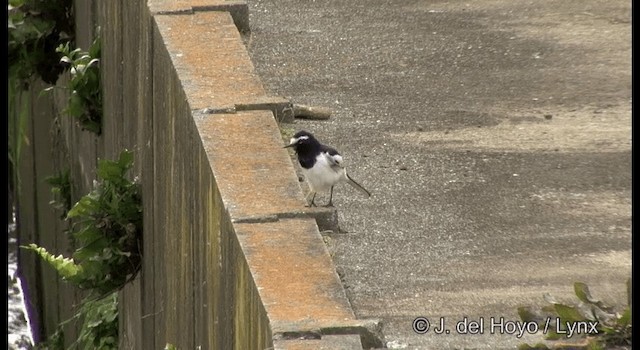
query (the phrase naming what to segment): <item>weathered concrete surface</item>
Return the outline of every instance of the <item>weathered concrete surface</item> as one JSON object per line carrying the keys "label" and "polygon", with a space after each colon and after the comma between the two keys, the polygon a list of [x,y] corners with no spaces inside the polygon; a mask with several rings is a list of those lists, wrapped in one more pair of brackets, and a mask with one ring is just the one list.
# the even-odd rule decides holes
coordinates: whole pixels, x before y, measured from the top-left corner
{"label": "weathered concrete surface", "polygon": [[[216,11],[198,12],[188,16],[174,15],[156,15],[154,20],[165,29],[163,38],[178,74],[181,75],[183,88],[189,97],[190,107],[194,109],[210,109],[233,108],[236,103],[251,103],[256,99],[265,97],[265,92],[261,82],[254,70],[238,31],[229,13]],[[202,47],[194,49],[194,43],[199,43]]]}
{"label": "weathered concrete surface", "polygon": [[[256,111],[233,114],[214,114],[197,117],[196,123],[206,152],[208,153],[213,171],[217,174],[216,181],[222,192],[227,209],[234,218],[241,218],[267,216],[290,211],[299,211],[305,204],[302,192],[287,152],[283,147],[282,139],[272,114],[265,111]],[[273,176],[277,174],[287,174],[284,176]],[[283,171],[287,169],[291,172]]]}
{"label": "weathered concrete surface", "polygon": [[[337,188],[333,200],[339,211],[340,225],[350,233],[325,236],[357,317],[381,317],[385,323],[384,331],[389,347],[418,349],[475,348],[511,348],[537,337],[518,338],[512,335],[457,335],[453,324],[467,316],[474,319],[494,317],[517,320],[516,307],[523,305],[544,305],[542,294],[548,292],[563,301],[574,301],[572,282],[585,281],[600,299],[622,306],[626,300],[625,283],[630,274],[631,135],[630,2],[626,1],[504,1],[486,0],[470,2],[444,1],[263,1],[249,0],[252,36],[245,39],[255,66],[269,92],[305,104],[330,107],[335,113],[329,122],[299,121],[285,128],[306,129],[344,153],[352,175],[374,193],[368,201],[346,186]],[[452,330],[450,335],[416,334],[410,326],[418,315],[438,321],[443,316]]]}
{"label": "weathered concrete surface", "polygon": [[339,279],[335,271],[326,246],[319,244],[322,240],[314,221],[310,219],[289,219],[274,223],[250,224],[235,224],[236,232],[261,297],[262,302],[271,321],[272,333],[315,331],[334,325],[338,322],[347,322],[353,320],[354,316]]}

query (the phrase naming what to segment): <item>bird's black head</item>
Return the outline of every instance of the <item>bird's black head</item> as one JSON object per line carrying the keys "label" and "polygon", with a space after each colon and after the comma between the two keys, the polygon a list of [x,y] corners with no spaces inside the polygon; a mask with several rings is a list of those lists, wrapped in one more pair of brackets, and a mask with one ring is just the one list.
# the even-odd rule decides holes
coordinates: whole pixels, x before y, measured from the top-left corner
{"label": "bird's black head", "polygon": [[306,131],[302,130],[295,134],[291,139],[289,145],[285,146],[285,148],[289,147],[293,147],[297,153],[304,153],[316,150],[320,147],[320,145],[316,138],[310,133]]}

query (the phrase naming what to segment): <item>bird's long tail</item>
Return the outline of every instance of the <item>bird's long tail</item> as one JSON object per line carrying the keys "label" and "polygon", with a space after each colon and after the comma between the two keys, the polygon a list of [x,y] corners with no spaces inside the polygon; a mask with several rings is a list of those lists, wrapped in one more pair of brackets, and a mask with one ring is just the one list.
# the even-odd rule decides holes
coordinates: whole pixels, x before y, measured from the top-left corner
{"label": "bird's long tail", "polygon": [[346,175],[346,176],[348,180],[347,182],[356,189],[363,193],[364,194],[368,197],[372,196],[370,195],[372,194],[361,185],[359,184],[354,180],[347,174]]}

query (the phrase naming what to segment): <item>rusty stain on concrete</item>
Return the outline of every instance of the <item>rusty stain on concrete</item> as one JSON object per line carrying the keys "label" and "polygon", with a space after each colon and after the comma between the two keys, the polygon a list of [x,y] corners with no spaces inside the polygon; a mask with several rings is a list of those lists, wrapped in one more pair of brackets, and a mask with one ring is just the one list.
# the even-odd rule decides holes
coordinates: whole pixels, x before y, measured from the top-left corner
{"label": "rusty stain on concrete", "polygon": [[211,11],[213,12],[199,12],[189,15],[158,15],[154,17],[176,70],[180,78],[192,109],[216,108],[232,106],[236,104],[250,104],[257,100],[261,100],[266,94],[263,84],[255,72],[253,65],[230,14],[226,12]]}
{"label": "rusty stain on concrete", "polygon": [[270,320],[273,333],[295,330],[314,330],[330,327],[338,327],[344,324],[351,324],[355,318],[329,254],[315,223],[312,219],[286,219],[278,222],[255,224],[238,224],[234,225],[241,246]]}

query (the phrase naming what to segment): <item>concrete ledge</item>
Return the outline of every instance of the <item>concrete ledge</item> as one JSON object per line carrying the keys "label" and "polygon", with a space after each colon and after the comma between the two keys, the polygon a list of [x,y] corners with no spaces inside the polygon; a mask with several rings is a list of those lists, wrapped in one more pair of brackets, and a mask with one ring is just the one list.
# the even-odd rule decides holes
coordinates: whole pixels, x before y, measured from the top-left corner
{"label": "concrete ledge", "polygon": [[[243,223],[234,223],[234,229],[269,319],[274,340],[293,340],[352,339],[326,336],[351,335],[358,339],[359,348],[383,347],[382,325],[379,320],[356,320],[330,256],[316,225],[309,219],[283,219],[277,222]],[[282,342],[288,346],[314,346],[315,342],[308,343]],[[352,341],[344,343],[351,347]]]}
{"label": "concrete ledge", "polygon": [[235,109],[236,104],[250,105],[263,102],[267,95],[262,83],[255,70],[230,13],[214,11],[212,12],[197,12],[186,15],[164,14],[153,16],[160,32],[187,97],[192,110],[215,109]]}
{"label": "concrete ledge", "polygon": [[244,33],[250,32],[248,7],[246,1],[238,0],[148,0],[148,6],[152,14],[192,14],[197,11],[201,12],[208,11],[221,11],[228,12],[231,16],[233,21],[239,32]]}
{"label": "concrete ledge", "polygon": [[[275,118],[291,105],[286,99],[267,95],[256,73],[230,13],[214,11],[198,12],[196,2],[180,1],[171,2],[154,1],[154,20],[165,47],[164,52],[167,67],[170,63],[184,97],[178,97],[176,103],[187,105],[196,131],[195,143],[200,143],[213,176],[216,188],[232,229],[222,229],[221,250],[222,269],[231,273],[236,301],[234,314],[235,344],[242,344],[254,334],[270,334],[279,348],[332,348],[357,349],[382,346],[379,322],[356,319],[319,229],[338,231],[336,208],[307,208],[301,187]],[[241,321],[250,319],[268,320],[258,325],[258,330],[240,325]],[[238,247],[234,248],[236,238]]]}
{"label": "concrete ledge", "polygon": [[314,332],[326,328],[338,328],[353,324],[355,317],[338,276],[334,268],[332,260],[315,223],[310,219],[284,219],[277,222],[254,224],[234,224],[235,231],[256,284],[271,325],[272,333],[277,334]]}
{"label": "concrete ledge", "polygon": [[274,119],[270,112],[260,111],[251,111],[232,114],[215,114],[196,118],[196,125],[203,143],[204,148],[216,178],[225,206],[234,220],[249,218],[255,219],[260,217],[277,216],[282,213],[297,213],[304,207],[305,201],[292,164]]}

